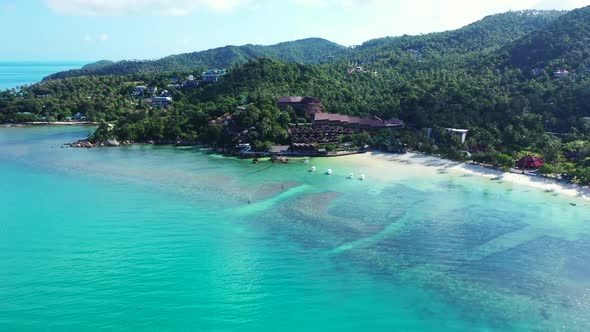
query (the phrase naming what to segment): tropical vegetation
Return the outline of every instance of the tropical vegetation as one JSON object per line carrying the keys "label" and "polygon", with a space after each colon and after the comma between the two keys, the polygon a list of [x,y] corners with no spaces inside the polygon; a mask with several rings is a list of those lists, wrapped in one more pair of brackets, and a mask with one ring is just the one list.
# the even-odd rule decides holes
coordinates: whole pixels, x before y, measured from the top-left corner
{"label": "tropical vegetation", "polygon": [[[256,150],[266,150],[270,144],[289,143],[288,124],[309,121],[293,111],[280,111],[276,104],[276,97],[284,95],[314,96],[323,101],[326,111],[361,116],[398,117],[407,123],[405,130],[383,130],[361,133],[351,140],[356,145],[368,144],[378,149],[393,150],[400,145],[423,152],[439,154],[457,160],[469,159],[501,168],[511,167],[518,158],[530,154],[542,157],[546,163],[539,171],[545,174],[568,174],[570,178],[582,183],[590,183],[590,43],[590,6],[570,12],[544,11],[520,11],[491,16],[458,30],[417,36],[391,37],[373,40],[352,48],[344,48],[330,42],[316,39],[281,44],[266,48],[256,46],[232,47],[166,58],[152,62],[101,62],[76,71],[55,74],[38,84],[0,93],[0,122],[22,122],[36,119],[61,120],[80,112],[92,121],[113,123],[114,127],[102,125],[94,136],[98,138],[116,137],[125,140],[169,143],[180,142],[208,144],[223,149],[241,142],[250,142]],[[229,72],[217,82],[190,88],[169,88],[171,78],[182,78],[210,67],[224,67]],[[137,84],[169,89],[174,102],[168,108],[153,108],[131,93]],[[466,143],[447,132],[444,128],[464,128],[469,130]],[[358,72],[350,68],[363,67]]]}

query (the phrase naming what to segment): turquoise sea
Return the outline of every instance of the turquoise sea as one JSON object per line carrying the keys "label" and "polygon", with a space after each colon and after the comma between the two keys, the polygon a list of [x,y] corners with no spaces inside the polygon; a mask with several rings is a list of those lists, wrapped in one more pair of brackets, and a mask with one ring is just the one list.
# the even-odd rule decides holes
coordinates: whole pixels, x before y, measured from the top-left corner
{"label": "turquoise sea", "polygon": [[[405,172],[410,166],[391,164],[391,175],[352,163],[351,159],[312,159],[308,165],[299,160],[286,165],[258,164],[206,154],[197,148],[138,146],[119,148],[71,149],[59,145],[87,136],[89,128],[39,127],[31,128],[0,128],[0,331],[589,331],[590,327],[590,212],[587,202],[478,177],[457,175],[426,166],[422,172]],[[345,179],[349,172],[368,175],[366,181]],[[330,177],[321,172],[329,167],[335,170]],[[311,164],[319,167],[316,173],[307,172]]]}
{"label": "turquoise sea", "polygon": [[44,77],[57,72],[80,68],[88,63],[87,62],[75,61],[36,62],[30,61],[22,61],[18,62],[14,61],[9,62],[5,61],[0,61],[0,90],[16,88],[18,86],[35,83],[41,81]]}

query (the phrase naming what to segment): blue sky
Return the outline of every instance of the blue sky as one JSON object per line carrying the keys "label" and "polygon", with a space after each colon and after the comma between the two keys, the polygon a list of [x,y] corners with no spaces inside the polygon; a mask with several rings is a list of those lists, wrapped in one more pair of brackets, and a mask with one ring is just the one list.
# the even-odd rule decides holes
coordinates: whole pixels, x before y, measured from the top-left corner
{"label": "blue sky", "polygon": [[202,50],[226,45],[267,44],[310,37],[322,37],[347,46],[359,44],[373,38],[440,31],[458,28],[490,14],[522,9],[571,9],[590,5],[590,0],[336,0],[0,0],[0,28],[3,34],[0,50],[0,61],[13,60],[78,60],[91,61],[103,59],[153,59],[172,54]]}

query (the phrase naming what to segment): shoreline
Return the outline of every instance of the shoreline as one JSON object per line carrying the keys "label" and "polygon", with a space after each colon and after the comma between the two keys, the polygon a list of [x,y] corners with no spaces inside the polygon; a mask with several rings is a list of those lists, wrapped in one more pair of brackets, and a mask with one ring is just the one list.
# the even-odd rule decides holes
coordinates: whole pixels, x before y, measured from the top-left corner
{"label": "shoreline", "polygon": [[6,123],[0,124],[0,127],[7,128],[14,128],[30,126],[96,126],[100,124],[99,122],[83,121],[57,121],[53,122],[41,121],[35,122],[28,122],[10,123]]}
{"label": "shoreline", "polygon": [[[480,165],[467,162],[460,162],[436,156],[413,152],[401,154],[377,151],[368,151],[343,154],[314,156],[298,155],[289,155],[288,158],[299,159],[307,158],[334,159],[353,161],[364,167],[382,167],[386,173],[389,162],[395,162],[401,165],[410,165],[429,168],[433,168],[438,171],[445,171],[465,175],[473,175],[492,180],[504,181],[514,184],[580,199],[590,202],[590,187],[571,183],[565,183],[553,178],[526,173],[522,174],[513,170],[506,172]],[[86,122],[35,122],[12,124],[0,124],[0,128],[6,127],[44,126],[88,126],[97,125],[97,123],[85,121]],[[146,145],[195,146],[203,146],[190,144],[157,144],[153,142],[125,142],[121,144],[111,144],[105,143],[91,146],[95,147],[115,147],[133,145]],[[248,159],[252,156],[244,156],[220,153],[224,157],[236,157],[242,159]],[[81,141],[63,145],[73,147],[72,145]],[[75,146],[79,148],[90,148],[87,146]],[[219,153],[213,149],[211,153]]]}
{"label": "shoreline", "polygon": [[493,180],[504,181],[513,184],[523,186],[574,198],[590,201],[590,187],[571,183],[565,183],[557,180],[536,175],[516,173],[514,172],[505,172],[474,164],[454,161],[434,156],[411,152],[404,154],[396,154],[381,152],[369,152],[345,157],[351,160],[358,162],[369,167],[378,165],[385,167],[387,163],[394,162],[399,164],[430,168],[439,171],[444,171],[461,175],[472,175]]}
{"label": "shoreline", "polygon": [[561,195],[581,199],[585,201],[590,201],[590,187],[572,183],[563,182],[556,179],[537,175],[516,173],[512,171],[508,172],[504,172],[473,164],[461,163],[451,169],[461,172],[491,179],[496,179],[514,184],[520,185]]}

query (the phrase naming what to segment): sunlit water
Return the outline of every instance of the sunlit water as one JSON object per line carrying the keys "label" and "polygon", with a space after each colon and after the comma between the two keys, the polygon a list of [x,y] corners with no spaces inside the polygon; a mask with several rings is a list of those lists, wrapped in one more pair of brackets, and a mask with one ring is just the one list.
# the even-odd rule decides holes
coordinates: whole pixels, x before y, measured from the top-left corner
{"label": "sunlit water", "polygon": [[[390,178],[368,167],[360,169],[345,159],[316,159],[307,164],[297,160],[287,165],[259,164],[204,154],[200,149],[144,146],[96,149],[60,148],[61,144],[86,136],[91,129],[81,128],[0,128],[0,331],[191,331],[195,330],[240,331],[586,331],[590,330],[590,220],[588,203],[524,187],[426,169],[421,173],[403,171],[407,166],[392,163]],[[363,172],[368,176],[364,182],[355,178]],[[322,173],[329,168],[335,169],[331,177]],[[311,165],[317,166],[317,173],[307,172]],[[354,179],[345,179],[351,171],[356,174]]]}
{"label": "sunlit water", "polygon": [[78,62],[74,61],[70,62],[61,61],[51,62],[14,61],[10,62],[4,61],[0,61],[0,90],[10,89],[27,84],[32,84],[41,81],[44,77],[57,72],[80,68],[88,62]]}

